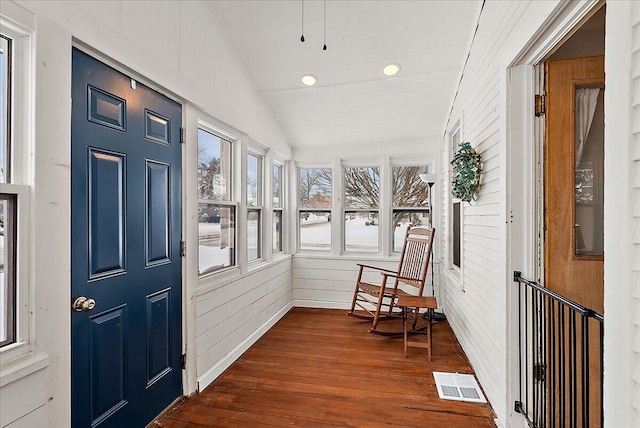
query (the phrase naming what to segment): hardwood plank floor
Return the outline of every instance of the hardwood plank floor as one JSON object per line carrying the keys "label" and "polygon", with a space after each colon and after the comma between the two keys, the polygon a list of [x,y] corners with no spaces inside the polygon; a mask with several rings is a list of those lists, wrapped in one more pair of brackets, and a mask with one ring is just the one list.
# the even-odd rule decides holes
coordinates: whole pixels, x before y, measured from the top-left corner
{"label": "hardwood plank floor", "polygon": [[[202,392],[183,401],[154,425],[165,428],[188,427],[277,427],[287,426],[308,427],[494,427],[491,405],[443,400],[438,397],[432,371],[473,373],[468,361],[448,324],[442,321],[433,325],[433,355],[430,363],[424,349],[410,348],[406,360],[403,355],[402,337],[383,337],[368,333],[369,323],[347,316],[344,310],[294,308],[215,381]],[[400,321],[384,321],[384,328],[401,330]]]}

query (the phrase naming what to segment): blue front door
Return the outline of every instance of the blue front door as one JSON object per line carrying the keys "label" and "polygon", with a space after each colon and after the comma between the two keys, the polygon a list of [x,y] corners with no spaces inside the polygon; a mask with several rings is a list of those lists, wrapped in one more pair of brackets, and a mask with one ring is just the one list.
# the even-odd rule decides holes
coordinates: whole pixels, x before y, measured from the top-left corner
{"label": "blue front door", "polygon": [[77,427],[143,427],[181,395],[181,260],[180,249],[181,227],[181,105],[74,48],[72,68],[72,255],[72,317],[72,426]]}

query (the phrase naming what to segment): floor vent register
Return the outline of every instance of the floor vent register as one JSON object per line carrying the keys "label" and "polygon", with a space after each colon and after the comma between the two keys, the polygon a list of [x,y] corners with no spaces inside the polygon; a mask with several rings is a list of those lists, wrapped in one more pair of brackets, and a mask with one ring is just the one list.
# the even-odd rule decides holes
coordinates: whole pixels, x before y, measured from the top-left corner
{"label": "floor vent register", "polygon": [[433,372],[434,377],[439,395],[439,397],[443,399],[472,402],[483,403],[487,402],[474,376],[469,374],[465,374],[438,372]]}

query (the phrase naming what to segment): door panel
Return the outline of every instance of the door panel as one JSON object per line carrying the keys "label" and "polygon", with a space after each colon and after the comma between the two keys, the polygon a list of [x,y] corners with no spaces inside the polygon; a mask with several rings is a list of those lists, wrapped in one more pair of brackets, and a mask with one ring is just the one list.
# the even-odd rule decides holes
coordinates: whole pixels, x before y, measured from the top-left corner
{"label": "door panel", "polygon": [[[575,96],[581,88],[594,88],[596,93],[604,86],[604,56],[547,61],[545,65],[547,109],[545,119],[545,181],[544,185],[545,203],[545,287],[581,305],[603,314],[604,282],[603,270],[604,254],[586,254],[580,227],[594,237],[599,228],[594,226],[598,213],[602,222],[602,211],[596,207],[596,188],[603,188],[604,166],[587,165],[581,145],[575,140],[585,141],[579,130],[584,120],[576,114],[582,107]],[[592,319],[579,323],[570,313],[566,305],[545,308],[546,323],[555,327],[544,332],[548,335],[542,345],[546,353],[545,381],[547,385],[547,401],[560,410],[558,414],[546,414],[551,426],[600,426],[600,403],[601,373],[599,324]],[[597,150],[587,150],[591,156],[596,152],[602,162],[604,150],[604,114],[597,117],[599,123],[585,128],[595,140],[590,142]],[[585,220],[584,211],[593,211],[590,224]],[[574,407],[580,410],[576,416],[568,411]],[[582,351],[588,356],[588,360],[579,359]],[[599,227],[600,240],[604,231]],[[570,394],[566,393],[568,388],[574,388]],[[583,382],[583,374],[588,383]]]}
{"label": "door panel", "polygon": [[147,357],[147,385],[150,385],[163,376],[165,372],[171,369],[170,364],[171,358],[170,351],[170,324],[171,316],[170,295],[171,289],[166,289],[147,297],[146,313],[147,315],[147,329],[150,333],[148,338]]}
{"label": "door panel", "polygon": [[170,261],[169,251],[170,247],[169,236],[170,238],[170,218],[169,214],[170,202],[170,190],[169,186],[170,176],[170,165],[147,160],[146,163],[147,180],[146,197],[146,213],[147,213],[145,230],[146,238],[146,262],[147,266]]}
{"label": "door panel", "polygon": [[89,250],[90,278],[94,279],[106,275],[123,272],[125,268],[124,234],[126,221],[124,217],[125,195],[125,158],[123,154],[108,153],[94,149],[89,149],[88,194],[89,236]]}
{"label": "door panel", "polygon": [[91,421],[100,421],[127,403],[127,390],[125,382],[127,378],[126,367],[127,355],[125,331],[127,327],[125,321],[125,305],[90,317],[91,326],[89,365],[91,392]]}
{"label": "door panel", "polygon": [[73,49],[72,122],[72,301],[81,296],[95,300],[95,307],[72,313],[72,425],[79,427],[97,426],[104,427],[144,426],[181,395],[181,286],[182,282],[180,248],[181,224],[181,149],[180,144],[181,106],[175,102],[79,51]]}

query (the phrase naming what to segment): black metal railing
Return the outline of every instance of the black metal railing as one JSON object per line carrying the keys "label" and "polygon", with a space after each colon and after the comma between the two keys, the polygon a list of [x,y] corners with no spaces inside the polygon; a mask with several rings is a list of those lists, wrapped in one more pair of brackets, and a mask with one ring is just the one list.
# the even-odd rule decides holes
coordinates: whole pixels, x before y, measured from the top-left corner
{"label": "black metal railing", "polygon": [[592,427],[603,426],[603,351],[604,317],[593,310],[584,307],[534,282],[522,278],[521,273],[516,270],[513,281],[518,284],[519,314],[520,400],[515,402],[515,410],[524,416],[530,427]]}

